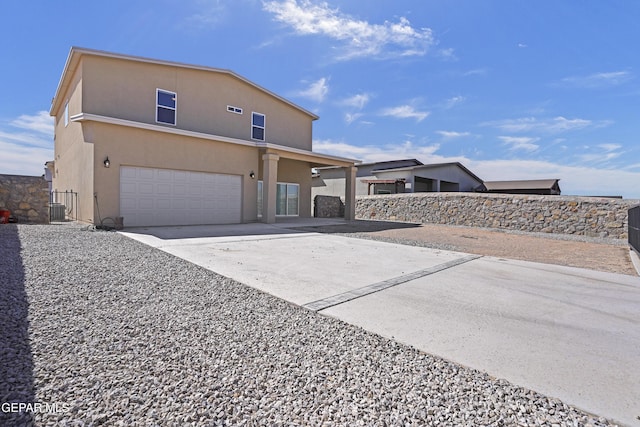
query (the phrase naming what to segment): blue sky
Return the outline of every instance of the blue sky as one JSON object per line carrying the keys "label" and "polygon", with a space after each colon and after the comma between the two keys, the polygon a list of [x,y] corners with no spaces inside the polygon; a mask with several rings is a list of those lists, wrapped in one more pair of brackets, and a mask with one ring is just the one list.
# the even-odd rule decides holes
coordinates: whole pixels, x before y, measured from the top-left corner
{"label": "blue sky", "polygon": [[41,175],[45,161],[53,158],[52,120],[47,113],[71,45],[75,46],[230,69],[320,115],[314,126],[314,151],[370,161],[415,157],[426,163],[460,161],[484,180],[559,178],[563,194],[640,196],[640,58],[638,54],[640,2],[623,0],[411,0],[326,0],[179,0],[87,2],[44,1],[10,2],[3,5],[2,46],[0,125],[0,173]]}

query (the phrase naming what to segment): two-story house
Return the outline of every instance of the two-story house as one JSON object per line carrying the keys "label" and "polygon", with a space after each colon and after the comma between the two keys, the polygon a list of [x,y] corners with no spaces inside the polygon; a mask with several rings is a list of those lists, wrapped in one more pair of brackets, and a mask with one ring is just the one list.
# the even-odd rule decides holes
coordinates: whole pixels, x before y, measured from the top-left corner
{"label": "two-story house", "polygon": [[334,166],[345,168],[347,201],[346,218],[353,219],[355,210],[355,160],[319,154],[312,151],[312,122],[318,119],[316,115],[228,70],[124,55],[73,47],[70,52],[49,113],[55,117],[55,141],[52,188],[59,191],[72,190],[78,193],[78,219],[97,224],[106,218],[122,217],[126,226],[180,225],[237,223],[257,221],[274,223],[277,216],[311,217],[311,168]]}

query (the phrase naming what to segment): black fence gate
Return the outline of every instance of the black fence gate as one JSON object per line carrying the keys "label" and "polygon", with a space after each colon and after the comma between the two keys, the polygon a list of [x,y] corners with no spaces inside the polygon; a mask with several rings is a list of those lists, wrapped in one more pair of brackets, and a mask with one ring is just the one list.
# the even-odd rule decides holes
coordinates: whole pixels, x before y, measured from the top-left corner
{"label": "black fence gate", "polygon": [[77,220],[78,200],[78,193],[72,191],[52,191],[50,194],[49,210],[50,214],[50,222],[58,221]]}
{"label": "black fence gate", "polygon": [[629,209],[628,214],[628,237],[629,243],[636,251],[640,253],[640,205],[633,208]]}

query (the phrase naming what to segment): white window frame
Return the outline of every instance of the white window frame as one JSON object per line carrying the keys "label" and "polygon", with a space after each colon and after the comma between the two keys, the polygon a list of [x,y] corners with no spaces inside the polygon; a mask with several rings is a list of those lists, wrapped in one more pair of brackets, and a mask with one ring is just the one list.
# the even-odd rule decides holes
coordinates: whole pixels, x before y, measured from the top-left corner
{"label": "white window frame", "polygon": [[[164,89],[156,88],[156,104],[155,117],[156,123],[168,125],[176,126],[177,122],[177,93]],[[158,120],[158,112],[160,108],[174,111],[174,122],[172,123]],[[175,107],[171,107],[159,104],[159,96],[160,92],[167,94],[173,95]]]}
{"label": "white window frame", "polygon": [[243,114],[243,109],[239,107],[236,107],[231,105],[227,105],[227,111],[233,113],[241,115]]}
{"label": "white window frame", "polygon": [[64,109],[64,126],[67,127],[69,123],[69,102],[68,100],[65,104]]}
{"label": "white window frame", "polygon": [[[251,139],[254,140],[261,141],[265,141],[266,139],[266,115],[262,113],[254,112],[252,112],[251,121]],[[259,126],[254,124],[254,117],[257,116],[262,116],[263,120],[263,126]],[[257,129],[262,129],[262,134],[263,138],[262,139],[256,138],[254,138],[254,128]]]}

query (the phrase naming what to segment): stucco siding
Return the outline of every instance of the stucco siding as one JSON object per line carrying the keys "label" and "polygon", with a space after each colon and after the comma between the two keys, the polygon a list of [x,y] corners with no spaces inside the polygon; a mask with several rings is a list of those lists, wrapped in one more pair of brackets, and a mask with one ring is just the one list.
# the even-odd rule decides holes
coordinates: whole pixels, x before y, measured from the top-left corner
{"label": "stucco siding", "polygon": [[[258,169],[258,153],[254,148],[195,138],[187,138],[169,134],[158,134],[152,131],[126,128],[118,126],[98,123],[88,123],[84,125],[93,134],[95,149],[95,189],[98,199],[101,217],[111,217],[120,216],[119,171],[121,166],[132,166],[238,175],[242,176],[242,222],[256,221],[257,216],[257,181],[249,178],[249,173]],[[105,168],[102,161],[108,156],[111,163],[110,168]]]}
{"label": "stucco siding", "polygon": [[278,182],[284,182],[300,184],[299,205],[299,217],[311,217],[311,169],[307,163],[295,161],[287,159],[280,159],[278,163]]}
{"label": "stucco siding", "polygon": [[61,191],[73,191],[78,193],[78,211],[75,216],[81,221],[92,222],[94,217],[93,180],[94,148],[92,144],[86,141],[82,125],[70,120],[65,126],[65,105],[68,101],[68,113],[69,117],[82,112],[82,74],[80,69],[74,76],[68,90],[63,96],[64,102],[62,102],[55,116],[55,132],[54,157],[55,165],[52,183],[52,190]]}
{"label": "stucco siding", "polygon": [[[192,131],[246,140],[251,140],[252,111],[266,115],[265,142],[303,149],[311,151],[312,129],[312,117],[286,103],[229,74],[210,71],[131,61],[105,57],[86,56],[81,60],[84,77],[83,112],[151,124],[156,124],[156,88],[177,93],[176,126],[158,124]],[[227,105],[243,108],[243,114],[227,112]]]}

